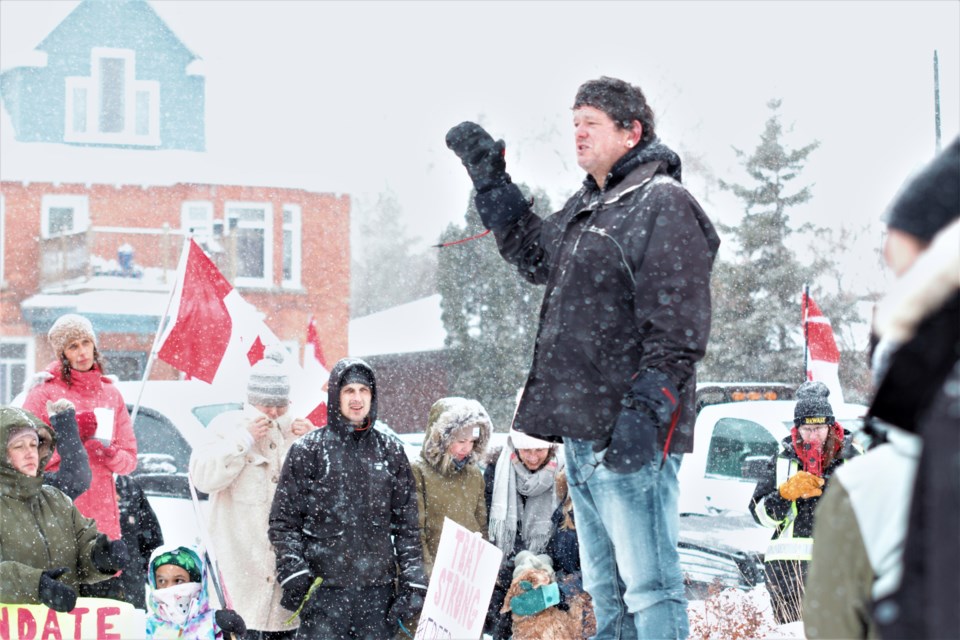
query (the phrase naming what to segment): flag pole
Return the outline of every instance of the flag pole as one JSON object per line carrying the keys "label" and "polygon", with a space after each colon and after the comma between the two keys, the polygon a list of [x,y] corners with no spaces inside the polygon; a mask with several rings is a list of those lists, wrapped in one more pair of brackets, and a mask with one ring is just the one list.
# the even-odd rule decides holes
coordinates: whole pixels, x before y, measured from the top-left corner
{"label": "flag pole", "polygon": [[137,396],[131,416],[131,425],[135,424],[146,383],[149,377],[156,359],[157,346],[169,315],[171,306],[178,286],[183,280],[188,252],[189,244],[192,240],[189,236],[184,239],[183,247],[176,274],[177,274],[170,292],[165,309],[159,321],[158,326],[148,357],[143,377],[140,384]]}
{"label": "flag pole", "polygon": [[808,360],[809,354],[809,324],[808,320],[809,294],[809,284],[804,285],[802,304],[802,320],[804,339],[804,359],[803,378],[806,382],[809,369],[809,364]]}

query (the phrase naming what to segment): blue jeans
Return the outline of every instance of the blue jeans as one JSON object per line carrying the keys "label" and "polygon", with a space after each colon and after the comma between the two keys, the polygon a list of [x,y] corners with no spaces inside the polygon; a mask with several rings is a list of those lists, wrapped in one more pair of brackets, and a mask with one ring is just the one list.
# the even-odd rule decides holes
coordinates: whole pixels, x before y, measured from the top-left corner
{"label": "blue jeans", "polygon": [[597,621],[597,639],[685,639],[689,631],[684,588],[677,547],[679,522],[677,474],[681,459],[680,455],[670,455],[661,468],[662,453],[638,471],[628,474],[615,474],[599,464],[603,454],[593,453],[591,441],[564,439],[564,447],[570,492],[572,496],[578,536],[584,587],[591,596]]}

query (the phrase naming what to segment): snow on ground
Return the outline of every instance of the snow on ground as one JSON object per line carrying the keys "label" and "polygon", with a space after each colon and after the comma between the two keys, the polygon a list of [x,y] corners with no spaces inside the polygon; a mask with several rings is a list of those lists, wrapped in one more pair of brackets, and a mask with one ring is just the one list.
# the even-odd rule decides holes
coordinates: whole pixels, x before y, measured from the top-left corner
{"label": "snow on ground", "polygon": [[766,639],[773,640],[805,638],[803,623],[799,621],[785,625],[777,625],[774,620],[768,592],[762,584],[747,592],[736,589],[727,589],[705,600],[689,601],[688,610],[690,622],[690,638],[701,640],[753,640]]}

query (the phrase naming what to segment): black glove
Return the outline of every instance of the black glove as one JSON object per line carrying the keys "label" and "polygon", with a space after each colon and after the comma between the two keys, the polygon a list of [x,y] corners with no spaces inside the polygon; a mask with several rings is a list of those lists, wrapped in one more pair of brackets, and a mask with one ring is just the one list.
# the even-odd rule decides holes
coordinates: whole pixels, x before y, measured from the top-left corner
{"label": "black glove", "polygon": [[74,499],[88,490],[92,480],[92,474],[87,453],[81,439],[75,410],[70,400],[62,399],[56,402],[47,402],[48,415],[57,439],[56,447],[61,459],[58,472],[44,472],[45,482],[59,489]]}
{"label": "black glove", "polygon": [[76,607],[77,593],[72,587],[56,580],[62,575],[68,571],[68,567],[63,567],[44,571],[40,576],[38,597],[42,603],[52,609],[59,612],[70,612]]}
{"label": "black glove", "polygon": [[504,155],[505,147],[503,140],[495,141],[489,133],[480,126],[472,122],[463,122],[450,129],[446,136],[446,144],[462,161],[478,193],[486,191],[494,187],[510,183],[510,178],[506,172]]}
{"label": "black glove", "polygon": [[424,597],[419,592],[412,590],[404,590],[395,600],[389,611],[388,618],[394,625],[407,621],[419,615],[424,605]]}
{"label": "black glove", "polygon": [[112,574],[124,568],[129,558],[125,542],[121,540],[113,541],[109,540],[106,535],[100,534],[96,539],[93,550],[91,554],[91,560],[96,569],[102,573],[108,574]]}
{"label": "black glove", "polygon": [[215,621],[217,626],[223,631],[240,636],[246,633],[246,626],[244,621],[240,615],[235,611],[230,609],[215,610]]}
{"label": "black glove", "polygon": [[518,221],[530,208],[518,187],[513,184],[505,169],[504,144],[502,140],[496,141],[480,126],[471,122],[464,122],[450,129],[446,136],[446,145],[456,153],[465,166],[477,192],[475,202],[481,220],[486,228],[494,231],[503,230]]}
{"label": "black glove", "polygon": [[282,591],[281,606],[290,611],[296,611],[300,605],[310,588],[314,580],[310,575],[303,573],[282,584]]}
{"label": "black glove", "polygon": [[661,426],[668,426],[677,407],[679,395],[675,387],[668,377],[659,371],[646,370],[639,375],[623,400],[623,407],[616,421],[609,440],[595,442],[593,449],[598,452],[607,449],[602,462],[612,472],[625,474],[637,471],[654,458],[658,445],[658,431]]}

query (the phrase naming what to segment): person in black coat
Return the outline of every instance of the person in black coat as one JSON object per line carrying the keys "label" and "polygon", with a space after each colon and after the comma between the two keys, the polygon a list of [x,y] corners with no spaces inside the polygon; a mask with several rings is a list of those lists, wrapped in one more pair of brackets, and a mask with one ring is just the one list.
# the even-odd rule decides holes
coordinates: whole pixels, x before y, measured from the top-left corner
{"label": "person in black coat", "polygon": [[427,582],[423,567],[416,488],[410,464],[400,444],[374,428],[377,416],[377,387],[373,370],[362,360],[347,357],[334,365],[328,384],[328,424],[303,436],[293,444],[284,463],[270,513],[268,536],[276,551],[278,578],[283,590],[282,606],[301,615],[297,638],[353,639],[393,637],[403,623],[418,616],[423,605]]}
{"label": "person in black coat", "polygon": [[887,212],[888,233],[884,248],[884,257],[900,278],[888,298],[892,305],[879,304],[874,324],[876,348],[873,355],[876,389],[868,415],[920,436],[923,442],[908,518],[902,577],[898,590],[874,604],[873,615],[883,638],[946,638],[960,635],[960,543],[960,391],[960,288],[957,250],[960,240],[960,138],[955,138],[948,147],[904,187]]}
{"label": "person in black coat", "polygon": [[118,475],[115,480],[120,518],[121,538],[124,542],[128,551],[129,559],[121,574],[105,581],[89,585],[81,585],[80,594],[87,597],[103,597],[125,601],[140,609],[146,609],[146,599],[147,563],[154,550],[163,545],[164,541],[160,524],[141,487],[133,476],[122,476]]}

